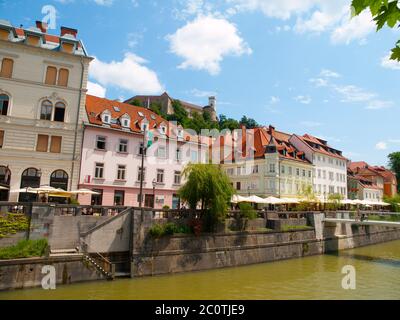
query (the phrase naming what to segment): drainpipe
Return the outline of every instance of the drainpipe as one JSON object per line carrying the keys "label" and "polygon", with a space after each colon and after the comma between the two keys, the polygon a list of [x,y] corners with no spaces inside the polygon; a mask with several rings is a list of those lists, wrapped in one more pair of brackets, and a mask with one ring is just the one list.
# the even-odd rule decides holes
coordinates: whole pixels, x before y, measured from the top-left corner
{"label": "drainpipe", "polygon": [[78,112],[77,112],[75,128],[74,143],[73,150],[72,167],[70,183],[70,190],[72,190],[72,183],[74,178],[75,162],[77,146],[77,139],[79,124],[79,120],[81,103],[84,77],[85,68],[84,66],[83,57],[81,57],[81,61],[80,59],[82,69],[81,76],[81,81],[79,93]]}

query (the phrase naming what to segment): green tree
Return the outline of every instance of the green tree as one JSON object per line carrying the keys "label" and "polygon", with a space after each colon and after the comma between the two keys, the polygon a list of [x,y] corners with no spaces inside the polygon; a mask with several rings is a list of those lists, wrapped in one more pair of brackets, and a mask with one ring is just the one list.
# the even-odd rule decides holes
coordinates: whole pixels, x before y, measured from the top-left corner
{"label": "green tree", "polygon": [[224,115],[220,115],[219,120],[219,129],[221,130],[228,129],[232,131],[240,128],[240,125],[238,121],[234,119],[230,118],[228,118]]}
{"label": "green tree", "polygon": [[162,110],[162,106],[160,102],[154,102],[150,104],[150,110],[157,114],[158,115],[165,119],[167,119],[168,115]]}
{"label": "green tree", "polygon": [[303,200],[297,205],[297,209],[300,211],[304,211],[313,210],[314,207],[316,202],[317,202],[317,198],[311,185],[306,185],[302,187],[303,188],[299,191],[298,196]]}
{"label": "green tree", "polygon": [[[387,0],[353,0],[352,3],[354,17],[360,14],[365,10],[370,10],[372,15],[377,26],[377,32],[381,29],[386,25],[390,27],[390,28],[399,27],[400,19],[400,4],[398,0],[393,1]],[[392,49],[391,59],[394,60],[400,61],[400,39],[396,44],[395,48]]]}
{"label": "green tree", "polygon": [[167,119],[169,121],[175,121],[177,122],[185,128],[188,121],[188,113],[182,105],[180,101],[178,100],[174,100],[172,103],[172,105],[174,112],[173,114],[168,116]]}
{"label": "green tree", "polygon": [[141,101],[137,99],[135,99],[131,101],[130,104],[134,106],[138,106],[143,107],[143,105]]}
{"label": "green tree", "polygon": [[395,172],[398,183],[398,190],[400,193],[400,152],[396,152],[389,154],[388,159],[389,157],[389,163],[390,169],[394,172]]}
{"label": "green tree", "polygon": [[240,122],[240,124],[245,126],[248,129],[253,129],[257,127],[259,127],[259,125],[255,120],[251,118],[247,118],[246,116],[243,116]]}
{"label": "green tree", "polygon": [[184,186],[179,190],[179,194],[182,200],[188,203],[191,209],[196,209],[200,203],[200,205],[202,210],[206,210],[206,224],[209,230],[212,231],[217,222],[225,218],[228,209],[228,205],[234,193],[234,191],[229,178],[221,169],[219,165],[205,164],[189,164],[183,172],[186,182]]}
{"label": "green tree", "polygon": [[343,201],[343,196],[340,194],[330,194],[328,197],[328,203],[326,207],[329,210],[335,211],[339,209],[341,202],[342,199]]}

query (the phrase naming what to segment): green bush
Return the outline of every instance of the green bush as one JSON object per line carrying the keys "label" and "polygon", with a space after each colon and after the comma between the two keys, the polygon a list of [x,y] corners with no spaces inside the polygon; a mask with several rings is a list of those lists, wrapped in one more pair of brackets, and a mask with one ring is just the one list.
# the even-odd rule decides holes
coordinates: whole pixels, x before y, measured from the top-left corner
{"label": "green bush", "polygon": [[177,231],[178,227],[173,223],[168,223],[163,226],[164,231],[164,235],[168,235],[169,236],[173,235],[178,232]]}
{"label": "green bush", "polygon": [[150,228],[149,233],[153,238],[157,238],[163,236],[164,234],[164,229],[162,225],[158,224],[156,224]]}
{"label": "green bush", "polygon": [[168,223],[163,225],[161,224],[157,224],[150,228],[149,233],[153,238],[157,238],[165,236],[171,236],[175,234],[188,234],[192,233],[192,231],[190,227],[186,225],[179,226],[173,223]]}
{"label": "green bush", "polygon": [[38,240],[24,240],[20,241],[17,245],[0,249],[0,260],[13,259],[33,257],[41,257],[45,255],[48,247],[47,239],[42,239]]}
{"label": "green bush", "polygon": [[16,232],[26,231],[29,227],[29,218],[23,214],[15,214],[8,213],[4,214],[0,214],[0,238],[2,238],[18,233]]}
{"label": "green bush", "polygon": [[163,206],[163,210],[170,210],[170,207],[168,205],[164,205],[166,206]]}
{"label": "green bush", "polygon": [[258,217],[257,212],[249,203],[240,203],[239,205],[241,216],[241,217],[245,219],[252,220],[256,219]]}

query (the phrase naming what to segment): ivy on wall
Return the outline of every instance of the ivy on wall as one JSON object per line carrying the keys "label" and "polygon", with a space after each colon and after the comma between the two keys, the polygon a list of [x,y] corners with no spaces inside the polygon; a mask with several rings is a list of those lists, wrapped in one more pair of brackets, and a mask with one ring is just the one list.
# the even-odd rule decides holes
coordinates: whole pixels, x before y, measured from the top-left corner
{"label": "ivy on wall", "polygon": [[15,234],[18,232],[20,232],[28,230],[29,226],[29,218],[26,216],[22,214],[15,214],[7,213],[5,214],[0,214],[0,238],[4,238]]}

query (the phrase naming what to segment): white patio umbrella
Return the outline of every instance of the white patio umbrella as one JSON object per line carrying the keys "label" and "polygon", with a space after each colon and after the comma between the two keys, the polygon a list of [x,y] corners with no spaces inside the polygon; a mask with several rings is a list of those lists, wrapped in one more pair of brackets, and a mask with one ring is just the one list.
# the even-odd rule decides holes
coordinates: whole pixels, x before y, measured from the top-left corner
{"label": "white patio umbrella", "polygon": [[72,194],[87,195],[99,195],[100,193],[93,191],[89,189],[80,189],[78,190],[73,191],[69,192]]}
{"label": "white patio umbrella", "polygon": [[9,188],[1,186],[0,185],[0,190],[9,190]]}
{"label": "white patio umbrella", "polygon": [[341,200],[340,203],[343,204],[347,204],[354,205],[358,203],[355,203],[355,200],[347,199],[343,199],[345,200]]}
{"label": "white patio umbrella", "polygon": [[300,200],[299,199],[291,198],[283,198],[279,199],[281,200],[283,204],[299,204],[300,202]]}
{"label": "white patio umbrella", "polygon": [[265,199],[260,198],[261,200],[261,202],[259,203],[265,204],[269,204],[274,205],[288,203],[286,202],[282,199],[271,196]]}
{"label": "white patio umbrella", "polygon": [[248,200],[253,203],[260,204],[265,204],[265,199],[262,198],[254,195],[249,197],[248,196]]}
{"label": "white patio umbrella", "polygon": [[34,190],[32,189],[34,188],[28,187],[19,189],[11,190],[10,193],[38,193]]}

